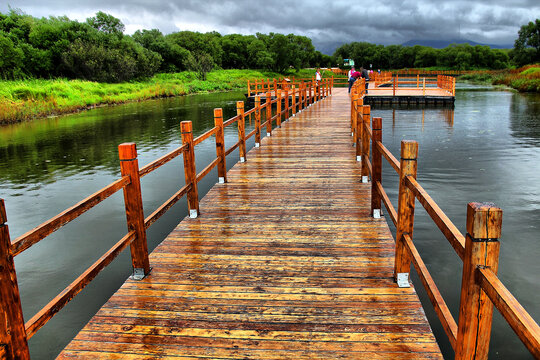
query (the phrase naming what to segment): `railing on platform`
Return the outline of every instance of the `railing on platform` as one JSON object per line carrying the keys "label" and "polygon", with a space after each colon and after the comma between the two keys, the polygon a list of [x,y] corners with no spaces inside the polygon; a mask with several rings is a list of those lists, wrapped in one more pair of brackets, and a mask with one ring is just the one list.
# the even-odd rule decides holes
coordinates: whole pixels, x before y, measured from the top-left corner
{"label": "railing on platform", "polygon": [[298,89],[308,86],[312,86],[316,87],[315,92],[319,94],[319,97],[326,93],[331,94],[331,90],[336,84],[334,82],[341,78],[334,79],[333,76],[329,78],[324,78],[318,82],[314,78],[293,78],[265,79],[247,80],[247,96],[251,97],[252,95],[265,94],[269,92],[275,96],[278,90],[287,90],[289,91],[294,87]]}
{"label": "railing on platform", "polygon": [[[425,96],[427,88],[438,88],[447,91],[450,96],[455,96],[455,78],[451,76],[439,75],[436,77],[420,77],[420,75],[416,75],[415,77],[410,77],[403,78],[398,75],[394,76],[388,72],[384,72],[380,74],[376,73],[372,74],[370,79],[368,82],[374,86],[369,87],[369,91],[373,91],[372,94],[377,94],[378,91],[387,91],[391,85],[392,89],[392,95],[396,96],[397,91],[401,90],[418,89],[422,89],[422,95]],[[352,91],[360,94],[358,88],[365,88],[365,83],[357,83],[361,80],[365,80],[363,78],[356,80],[353,86]]]}
{"label": "railing on platform", "polygon": [[[253,108],[245,113],[243,101],[237,102],[237,115],[223,122],[223,111],[219,108],[214,110],[214,127],[198,137],[193,139],[192,124],[190,120],[181,122],[182,146],[146,165],[139,169],[135,143],[125,143],[118,146],[121,172],[121,178],[11,242],[7,222],[7,216],[4,200],[0,200],[0,359],[29,359],[28,340],[87,285],[128,246],[130,246],[133,270],[132,279],[141,280],[151,272],[145,231],[186,194],[190,217],[195,218],[200,214],[197,184],[217,166],[219,184],[227,182],[226,169],[226,156],[238,148],[241,163],[246,161],[246,140],[255,135],[255,146],[259,148],[261,141],[261,132],[265,127],[267,136],[271,136],[273,123],[280,127],[281,123],[301,110],[331,94],[331,80],[327,79],[319,83],[313,82],[294,83],[277,91],[273,100],[269,86],[265,95],[266,101],[262,106],[260,96],[255,96],[255,103]],[[15,257],[117,192],[123,189],[128,231],[127,234],[42,309],[28,321],[24,322],[14,262]],[[185,185],[147,217],[144,216],[140,179],[172,160],[183,154]],[[197,174],[195,163],[195,146],[207,139],[215,135],[216,152],[217,156],[211,163]],[[238,141],[228,149],[225,149],[224,128],[236,122],[238,129]],[[245,118],[254,115],[254,128],[249,134],[245,133]],[[264,109],[266,114],[265,122],[261,123],[261,116]],[[292,105],[289,101],[289,94],[292,98]],[[276,109],[273,114],[273,103]]]}
{"label": "railing on platform", "polygon": [[[382,118],[378,117],[370,118],[370,105],[363,105],[363,97],[356,93],[351,96],[351,126],[357,161],[361,162],[362,182],[367,182],[370,176],[372,184],[371,213],[374,218],[381,217],[381,202],[384,204],[390,219],[396,227],[396,241],[394,277],[399,286],[409,286],[409,276],[411,261],[414,266],[455,352],[455,359],[487,359],[491,331],[493,306],[495,306],[534,357],[540,359],[540,327],[502,283],[497,276],[502,218],[502,210],[491,203],[469,203],[467,209],[466,236],[463,235],[416,180],[417,170],[418,142],[405,140],[401,142],[401,158],[399,162],[382,143]],[[463,262],[461,296],[458,322],[456,322],[414,244],[413,239],[415,204],[416,199],[422,205],[454,249]],[[383,156],[399,176],[398,209],[393,206],[382,184],[382,160]]]}

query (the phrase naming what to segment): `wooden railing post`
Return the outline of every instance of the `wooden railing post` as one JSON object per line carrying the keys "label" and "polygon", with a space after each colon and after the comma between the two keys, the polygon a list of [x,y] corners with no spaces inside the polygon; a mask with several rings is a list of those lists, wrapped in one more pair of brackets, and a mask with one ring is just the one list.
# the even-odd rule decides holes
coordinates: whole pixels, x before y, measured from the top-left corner
{"label": "wooden railing post", "polygon": [[397,95],[396,94],[396,86],[397,74],[396,77],[393,78],[393,96]]}
{"label": "wooden railing post", "polygon": [[488,268],[497,275],[500,244],[498,240],[501,236],[502,210],[491,203],[469,203],[467,207],[467,216],[465,250],[463,261],[463,270],[457,340],[456,345],[455,358],[460,360],[467,359],[487,359],[492,324],[493,304],[482,290],[476,280],[476,272],[479,267]]}
{"label": "wooden railing post", "polygon": [[285,104],[285,112],[284,121],[288,120],[290,116],[290,111],[289,92],[290,86],[285,92],[284,96],[285,100],[284,102]]}
{"label": "wooden railing post", "polygon": [[404,244],[403,235],[408,234],[412,239],[413,235],[415,199],[415,197],[411,190],[405,184],[405,177],[410,176],[416,179],[417,169],[418,143],[415,141],[402,140],[401,145],[400,178],[399,187],[396,238],[396,247],[394,277],[400,287],[409,287],[409,277],[411,261],[410,253],[408,253]]}
{"label": "wooden railing post", "polygon": [[238,128],[239,151],[240,162],[246,162],[246,149],[245,128],[244,105],[244,101],[237,101],[237,110],[238,122],[237,120]]}
{"label": "wooden railing post", "polygon": [[261,101],[260,96],[255,96],[255,143],[255,147],[260,147],[261,137]]}
{"label": "wooden railing post", "polygon": [[277,122],[277,127],[281,127],[282,115],[282,92],[283,91],[279,90],[277,92],[277,100],[276,104],[277,110],[277,117],[276,124]]}
{"label": "wooden railing post", "polygon": [[381,218],[381,197],[378,191],[377,182],[382,182],[382,155],[377,146],[377,142],[382,142],[382,117],[374,117],[372,123],[372,137],[373,135],[372,144],[372,181],[371,204],[371,213],[374,218]]}
{"label": "wooden railing post", "polygon": [[363,132],[363,98],[358,96],[356,107],[357,111],[356,112],[356,140],[355,144],[356,150],[356,160],[361,163],[362,159],[362,140],[364,135]]}
{"label": "wooden railing post", "polygon": [[[218,160],[217,170],[218,172],[218,183],[227,183],[226,170],[226,159],[225,152],[224,135],[223,116],[223,112],[221,108],[214,108],[214,121],[216,129],[216,153]],[[255,120],[255,124],[257,124],[257,120]],[[256,99],[260,98],[257,95]]]}
{"label": "wooden railing post", "polygon": [[362,132],[363,137],[362,138],[362,167],[361,171],[362,177],[362,182],[367,184],[369,177],[369,171],[368,167],[367,162],[369,158],[369,148],[370,142],[369,135],[364,129],[370,126],[370,106],[364,104],[362,114],[362,126],[364,127]]}
{"label": "wooden railing post", "polygon": [[142,280],[150,271],[146,233],[144,221],[144,215],[141,190],[136,144],[134,143],[123,143],[118,146],[121,172],[122,176],[129,176],[131,181],[129,185],[125,186],[123,190],[128,230],[129,231],[135,231],[136,235],[135,239],[130,246],[133,269],[133,273],[132,278],[136,280]]}
{"label": "wooden railing post", "polygon": [[356,107],[358,96],[354,91],[353,91],[351,95],[351,136],[354,136],[354,123],[355,125],[354,119],[356,119],[357,105]]}
{"label": "wooden railing post", "polygon": [[296,112],[296,87],[294,84],[292,87],[291,102],[292,100],[292,116],[295,116]]}
{"label": "wooden railing post", "polygon": [[426,80],[424,76],[423,81],[423,96],[425,96],[426,86],[426,81],[424,80]]}
{"label": "wooden railing post", "polygon": [[271,93],[267,91],[266,96],[266,109],[267,129],[267,136],[271,136],[272,126],[272,102]]}
{"label": "wooden railing post", "polygon": [[187,199],[190,217],[195,219],[200,214],[199,207],[198,191],[196,177],[196,170],[194,146],[193,140],[192,123],[191,121],[181,121],[181,127],[182,143],[188,145],[183,155],[184,165],[185,181],[186,185],[191,185],[190,189],[187,193]]}
{"label": "wooden railing post", "polygon": [[4,351],[7,359],[30,359],[26,333],[19,291],[17,279],[13,257],[11,253],[11,243],[8,225],[7,224],[7,213],[5,207],[4,200],[0,198],[0,304],[0,346],[4,347]]}

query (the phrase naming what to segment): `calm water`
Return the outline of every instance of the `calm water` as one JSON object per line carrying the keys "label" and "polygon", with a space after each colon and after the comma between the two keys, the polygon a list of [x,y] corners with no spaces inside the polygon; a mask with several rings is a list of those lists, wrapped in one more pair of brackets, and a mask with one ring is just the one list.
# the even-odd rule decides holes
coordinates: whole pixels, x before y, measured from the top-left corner
{"label": "calm water", "polygon": [[[536,258],[540,251],[538,231],[540,218],[540,97],[463,85],[457,93],[455,110],[442,109],[410,110],[404,109],[372,110],[373,116],[383,116],[383,141],[397,157],[401,139],[414,139],[420,143],[418,180],[460,229],[464,232],[466,204],[471,201],[493,201],[504,210],[500,277],[535,319],[539,320],[540,286],[537,280],[540,268]],[[141,166],[180,145],[179,121],[193,120],[195,137],[213,126],[213,107],[223,107],[225,120],[235,114],[235,100],[244,100],[241,92],[192,96],[97,109],[78,114],[0,128],[0,196],[6,200],[11,235],[13,239],[119,177],[117,145],[128,141],[137,143]],[[15,258],[25,316],[27,320],[126,233],[122,194],[118,193],[93,210]],[[30,340],[32,359],[49,359],[55,356],[123,282],[131,270],[129,252],[125,252],[97,277],[88,287]],[[418,204],[414,239],[456,318],[458,314],[461,268],[459,258]],[[178,158],[142,179],[145,214],[150,213],[184,184],[182,159]],[[489,358],[498,359],[532,358],[500,316],[496,314]],[[149,247],[153,249],[187,213],[185,201],[181,201],[148,230]],[[452,358],[450,347],[425,295],[420,291],[420,281],[414,279],[446,358]],[[197,147],[197,168],[201,169],[215,157],[215,147],[212,138]],[[384,184],[397,205],[397,183],[394,171],[388,167],[383,170]],[[202,196],[217,181],[215,170],[198,185]],[[236,126],[226,128],[226,147],[236,142]],[[239,154],[235,152],[228,156],[228,167],[234,165]]]}

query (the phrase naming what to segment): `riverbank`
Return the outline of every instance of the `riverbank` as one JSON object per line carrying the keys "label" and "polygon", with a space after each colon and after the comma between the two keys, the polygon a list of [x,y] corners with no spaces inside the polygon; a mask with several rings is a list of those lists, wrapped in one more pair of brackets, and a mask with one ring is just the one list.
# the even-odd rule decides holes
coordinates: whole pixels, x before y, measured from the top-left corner
{"label": "riverbank", "polygon": [[[200,81],[194,72],[167,73],[156,75],[148,80],[115,84],[76,80],[59,79],[49,80],[38,79],[9,81],[0,81],[0,124],[5,124],[31,120],[38,118],[66,114],[101,106],[165,97],[169,97],[200,93],[231,90],[245,88],[248,80],[288,76],[303,77],[313,77],[313,70],[306,69],[288,74],[282,74],[253,70],[218,70],[207,73],[207,81]],[[326,71],[322,76],[332,76],[332,72]]]}
{"label": "riverbank", "polygon": [[484,71],[463,75],[459,77],[459,80],[466,81],[473,83],[500,85],[504,85],[521,92],[536,92],[540,93],[540,64],[530,65],[517,69],[510,69],[499,71]]}

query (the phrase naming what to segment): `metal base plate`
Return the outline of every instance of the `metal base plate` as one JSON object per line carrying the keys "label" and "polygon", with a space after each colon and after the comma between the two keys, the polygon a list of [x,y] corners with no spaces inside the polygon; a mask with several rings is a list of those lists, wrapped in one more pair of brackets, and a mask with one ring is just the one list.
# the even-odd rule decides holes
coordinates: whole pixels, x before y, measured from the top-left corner
{"label": "metal base plate", "polygon": [[190,218],[197,218],[198,216],[197,210],[193,209],[190,209],[189,214]]}
{"label": "metal base plate", "polygon": [[132,276],[131,274],[130,279],[137,280],[139,281],[140,280],[144,279],[145,275],[144,273],[144,269],[142,268],[134,268],[133,271]]}
{"label": "metal base plate", "polygon": [[255,147],[258,148],[260,147],[260,143],[255,143]]}
{"label": "metal base plate", "polygon": [[362,158],[361,156],[357,156],[356,158],[357,162],[361,162]]}
{"label": "metal base plate", "polygon": [[410,287],[409,280],[409,273],[398,273],[397,276],[397,281],[398,287],[403,288],[408,288]]}
{"label": "metal base plate", "polygon": [[374,209],[373,212],[373,218],[378,219],[382,218],[381,217],[381,210],[379,209]]}
{"label": "metal base plate", "polygon": [[267,133],[267,137],[270,137],[271,135],[271,133]]}
{"label": "metal base plate", "polygon": [[362,176],[362,183],[368,183],[368,176]]}
{"label": "metal base plate", "polygon": [[244,157],[240,157],[240,162],[243,162],[241,163],[245,162],[245,158]]}
{"label": "metal base plate", "polygon": [[224,177],[218,177],[218,183],[222,184],[225,183]]}

